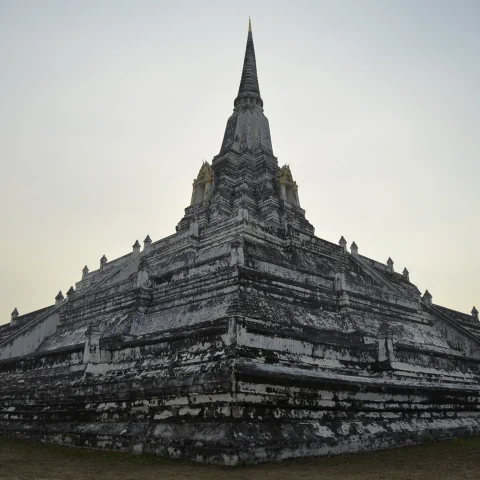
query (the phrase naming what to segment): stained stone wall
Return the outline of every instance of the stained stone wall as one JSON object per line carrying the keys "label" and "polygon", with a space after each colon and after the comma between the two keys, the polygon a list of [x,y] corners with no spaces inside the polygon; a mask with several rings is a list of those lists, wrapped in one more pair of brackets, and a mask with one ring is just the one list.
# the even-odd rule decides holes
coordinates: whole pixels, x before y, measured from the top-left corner
{"label": "stained stone wall", "polygon": [[54,305],[15,319],[12,324],[0,328],[0,435],[82,447],[153,453],[207,463],[233,465],[302,456],[344,453],[420,442],[427,438],[443,438],[480,433],[480,323],[475,308],[471,316],[434,304],[429,293],[422,296],[407,274],[396,274],[391,258],[386,264],[360,255],[354,242],[349,253],[343,236],[338,245],[316,237],[298,201],[297,187],[289,166],[280,168],[272,148],[269,128],[259,90],[252,34],[250,30],[240,88],[219,155],[203,167],[195,185],[208,184],[208,194],[194,195],[173,235],[153,243],[147,236],[143,251],[136,241],[131,253],[110,261],[103,256],[99,270],[83,269],[82,278]]}
{"label": "stained stone wall", "polygon": [[[339,453],[418,442],[424,439],[479,433],[479,385],[480,359],[476,324],[470,321],[470,330],[460,328],[421,301],[418,290],[398,274],[376,271],[377,287],[360,281],[361,267],[351,255],[338,246],[291,228],[284,236],[272,235],[267,226],[236,216],[194,238],[185,232],[153,244],[149,251],[136,257],[132,254],[105,271],[96,288],[82,288],[88,277],[77,284],[77,294],[53,312],[60,317],[56,330],[27,355],[17,356],[10,345],[29,334],[22,326],[17,337],[0,345],[0,434],[70,445],[153,453],[230,465],[296,456]],[[85,351],[86,335],[93,324],[100,332],[98,356]],[[149,284],[143,288],[134,287],[141,256],[148,262]],[[389,358],[379,362],[379,350],[388,337],[394,347]],[[334,281],[340,269],[344,277],[340,288]],[[391,274],[396,288],[388,288]],[[45,315],[42,323],[48,323],[52,313]],[[386,321],[390,329],[381,334]],[[100,279],[98,271],[89,273]]]}

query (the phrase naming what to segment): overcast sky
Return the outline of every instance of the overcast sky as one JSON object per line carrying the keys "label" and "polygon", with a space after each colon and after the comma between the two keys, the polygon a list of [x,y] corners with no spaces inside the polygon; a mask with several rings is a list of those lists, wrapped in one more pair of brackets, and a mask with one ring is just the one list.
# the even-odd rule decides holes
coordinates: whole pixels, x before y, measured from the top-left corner
{"label": "overcast sky", "polygon": [[480,1],[258,1],[54,1],[0,0],[0,218],[1,222],[0,323],[8,322],[15,306],[21,314],[52,304],[56,293],[79,281],[84,264],[95,270],[103,253],[109,260],[131,251],[132,244],[149,234],[154,241],[173,233],[190,199],[192,182],[205,158],[209,161],[218,153],[239,84],[250,14],[252,21],[261,93],[270,123],[274,152],[280,164],[289,163],[299,187],[300,201],[319,237],[335,242],[342,236],[358,244],[360,253],[383,262],[391,255],[397,272],[408,266],[411,280],[423,291],[428,288],[435,302],[467,313],[480,304],[480,61]]}

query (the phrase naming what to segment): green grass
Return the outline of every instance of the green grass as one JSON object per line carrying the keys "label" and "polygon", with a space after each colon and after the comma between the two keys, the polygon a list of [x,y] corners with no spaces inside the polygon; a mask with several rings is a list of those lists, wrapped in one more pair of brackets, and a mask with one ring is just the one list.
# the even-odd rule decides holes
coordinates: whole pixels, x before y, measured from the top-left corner
{"label": "green grass", "polygon": [[313,457],[288,460],[282,462],[234,468],[200,465],[186,461],[169,459],[152,455],[139,455],[114,452],[69,448],[55,445],[0,438],[0,478],[28,480],[41,479],[72,480],[94,480],[109,479],[122,480],[185,479],[211,479],[248,480],[252,479],[293,480],[297,478],[308,480],[371,480],[430,479],[441,480],[480,479],[480,437],[470,437],[440,442],[429,442],[424,444],[374,452],[363,453],[331,457]]}

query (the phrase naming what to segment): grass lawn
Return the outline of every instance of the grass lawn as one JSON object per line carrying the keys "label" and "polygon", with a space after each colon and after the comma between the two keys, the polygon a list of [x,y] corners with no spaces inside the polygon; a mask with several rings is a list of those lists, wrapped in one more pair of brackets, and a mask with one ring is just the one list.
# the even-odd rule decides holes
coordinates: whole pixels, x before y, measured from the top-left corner
{"label": "grass lawn", "polygon": [[0,480],[26,479],[93,480],[107,479],[122,480],[158,480],[212,480],[219,479],[238,480],[263,479],[282,480],[354,480],[407,480],[443,480],[480,479],[480,436],[375,452],[324,458],[311,458],[272,463],[255,466],[229,468],[213,466],[207,466],[146,455],[136,455],[108,452],[74,449],[25,441],[0,438]]}

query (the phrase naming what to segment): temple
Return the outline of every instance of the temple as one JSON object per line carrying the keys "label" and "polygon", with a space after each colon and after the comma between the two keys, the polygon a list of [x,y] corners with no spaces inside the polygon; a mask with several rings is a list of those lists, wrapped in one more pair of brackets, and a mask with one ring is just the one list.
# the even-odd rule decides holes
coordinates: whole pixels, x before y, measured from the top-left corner
{"label": "temple", "polygon": [[337,244],[318,238],[301,207],[298,186],[288,165],[278,166],[260,92],[253,38],[250,26],[239,90],[218,153],[210,163],[203,161],[193,185],[191,200],[173,235],[153,242],[148,235],[141,246],[137,240],[128,254],[110,261],[103,254],[96,269],[83,268],[80,280],[63,295],[60,291],[51,306],[23,315],[15,307],[10,323],[0,327],[0,435],[73,446],[159,454],[198,462],[233,465],[312,455],[326,455],[384,448],[437,439],[480,433],[480,323],[475,306],[469,315],[437,305],[427,290],[422,296],[406,268],[397,273],[392,259],[377,261],[363,255],[354,241],[349,249],[343,236]]}

